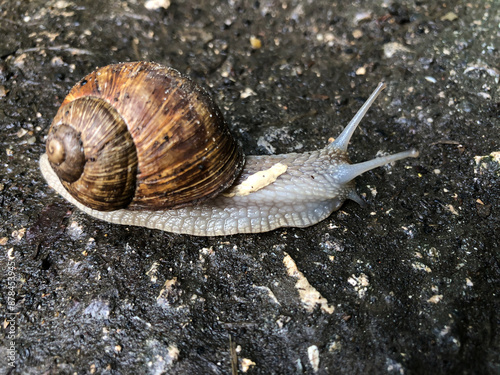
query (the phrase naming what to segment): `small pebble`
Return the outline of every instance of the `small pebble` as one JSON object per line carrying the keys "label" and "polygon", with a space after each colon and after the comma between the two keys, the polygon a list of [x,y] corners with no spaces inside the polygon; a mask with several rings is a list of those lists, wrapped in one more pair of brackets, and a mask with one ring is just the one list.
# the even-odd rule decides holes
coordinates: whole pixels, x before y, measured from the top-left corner
{"label": "small pebble", "polygon": [[167,9],[170,7],[170,0],[147,0],[144,4],[145,7],[149,10],[156,10],[160,8]]}
{"label": "small pebble", "polygon": [[361,67],[356,70],[356,75],[361,76],[361,75],[365,75],[366,73],[366,69],[365,67]]}
{"label": "small pebble", "polygon": [[262,47],[262,43],[260,39],[254,36],[251,36],[250,38],[250,42],[253,49],[260,49]]}

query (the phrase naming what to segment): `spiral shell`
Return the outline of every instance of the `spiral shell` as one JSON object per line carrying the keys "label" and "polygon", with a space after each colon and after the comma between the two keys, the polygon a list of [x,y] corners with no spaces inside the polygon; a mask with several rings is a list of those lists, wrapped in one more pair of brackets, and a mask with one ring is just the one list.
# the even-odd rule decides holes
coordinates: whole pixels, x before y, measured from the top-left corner
{"label": "spiral shell", "polygon": [[154,63],[134,62],[107,66],[92,72],[75,85],[63,102],[53,121],[47,140],[46,149],[50,164],[67,190],[81,203],[96,210],[109,211],[127,207],[131,210],[176,208],[198,203],[215,196],[230,186],[240,173],[244,163],[244,155],[231,135],[219,109],[205,91],[175,70]]}

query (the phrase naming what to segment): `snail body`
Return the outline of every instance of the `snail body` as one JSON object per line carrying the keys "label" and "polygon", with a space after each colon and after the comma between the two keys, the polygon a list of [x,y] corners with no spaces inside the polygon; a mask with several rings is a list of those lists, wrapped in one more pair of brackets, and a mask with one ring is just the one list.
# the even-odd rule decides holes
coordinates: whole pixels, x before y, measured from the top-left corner
{"label": "snail body", "polygon": [[[40,158],[40,168],[49,185],[71,203],[92,216],[112,223],[140,226],[178,233],[207,236],[265,232],[285,226],[307,227],[324,219],[341,206],[347,198],[362,203],[355,190],[354,178],[369,170],[400,159],[418,156],[418,151],[410,150],[357,164],[349,164],[347,146],[353,132],[384,86],[380,84],[337,139],[320,150],[302,153],[245,157],[231,136],[219,110],[203,90],[175,70],[151,63],[139,62],[111,65],[97,70],[78,83],[64,101],[52,124],[47,141],[47,153]],[[174,164],[173,172],[165,169],[168,164]],[[94,111],[102,109],[104,114],[94,115]],[[101,157],[110,159],[99,165]],[[96,126],[101,130],[87,130]],[[101,120],[109,125],[98,125]],[[171,181],[175,189],[169,190]],[[124,128],[116,133],[115,128]],[[99,180],[104,174],[104,183]],[[116,162],[112,155],[118,155]]]}

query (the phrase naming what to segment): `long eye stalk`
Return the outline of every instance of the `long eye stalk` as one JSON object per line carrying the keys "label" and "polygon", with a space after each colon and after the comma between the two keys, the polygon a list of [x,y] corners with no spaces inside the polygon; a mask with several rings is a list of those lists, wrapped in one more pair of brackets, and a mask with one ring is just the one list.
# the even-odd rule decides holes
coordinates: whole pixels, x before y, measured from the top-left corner
{"label": "long eye stalk", "polygon": [[356,177],[372,169],[403,159],[410,157],[415,158],[419,156],[419,152],[414,149],[404,151],[396,154],[380,157],[367,161],[355,164],[344,164],[340,165],[336,168],[336,172],[337,182],[340,184],[344,184],[352,180]]}
{"label": "long eye stalk", "polygon": [[377,87],[373,92],[368,99],[359,110],[335,141],[331,143],[328,147],[333,148],[344,151],[347,151],[348,144],[351,138],[353,133],[369,109],[381,92],[386,86],[384,83],[380,83]]}

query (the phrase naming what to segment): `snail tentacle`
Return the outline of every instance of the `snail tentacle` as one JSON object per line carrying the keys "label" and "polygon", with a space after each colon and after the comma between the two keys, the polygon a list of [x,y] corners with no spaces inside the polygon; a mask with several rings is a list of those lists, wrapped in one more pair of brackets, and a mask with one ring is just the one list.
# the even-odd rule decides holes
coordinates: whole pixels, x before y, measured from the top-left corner
{"label": "snail tentacle", "polygon": [[354,132],[359,124],[379,95],[386,87],[385,83],[379,83],[377,87],[351,120],[341,133],[329,146],[331,148],[335,148],[339,150],[347,151],[349,142]]}
{"label": "snail tentacle", "polygon": [[410,157],[415,158],[419,156],[419,151],[413,149],[405,151],[399,153],[380,157],[367,161],[355,164],[347,164],[339,165],[335,170],[336,179],[339,184],[344,184],[352,180],[358,176],[368,171],[399,160],[405,159]]}

